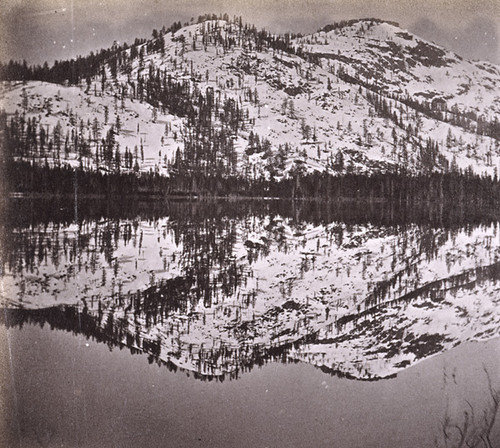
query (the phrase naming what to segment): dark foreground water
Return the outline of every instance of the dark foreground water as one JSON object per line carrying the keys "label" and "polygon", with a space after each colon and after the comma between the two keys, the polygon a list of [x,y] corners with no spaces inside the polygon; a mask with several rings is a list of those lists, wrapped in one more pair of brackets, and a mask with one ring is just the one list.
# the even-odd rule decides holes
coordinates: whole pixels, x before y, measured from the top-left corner
{"label": "dark foreground water", "polygon": [[[395,378],[372,382],[355,381],[324,374],[310,365],[271,363],[235,381],[207,383],[148,363],[145,355],[132,356],[125,350],[109,350],[107,346],[62,331],[28,325],[22,329],[10,329],[14,385],[7,392],[16,395],[16,408],[12,409],[13,423],[10,446],[35,447],[134,447],[139,446],[194,447],[302,447],[307,446],[330,447],[434,447],[434,438],[442,439],[441,426],[447,416],[461,422],[470,402],[474,406],[479,420],[491,404],[486,375],[481,371],[483,364],[497,383],[500,376],[500,339],[479,343],[467,343],[444,354],[425,361],[402,372]],[[492,437],[494,441],[500,440],[500,425],[496,424]],[[19,434],[20,445],[14,442]]]}
{"label": "dark foreground water", "polygon": [[432,208],[408,209],[378,204],[338,205],[315,203],[265,202],[167,203],[119,204],[94,202],[73,204],[22,200],[10,203],[2,222],[2,331],[7,331],[10,353],[10,376],[2,395],[8,429],[3,434],[5,447],[133,447],[137,446],[272,447],[408,447],[459,446],[462,433],[469,446],[500,445],[500,423],[496,421],[500,384],[500,229],[496,217],[486,212]]}

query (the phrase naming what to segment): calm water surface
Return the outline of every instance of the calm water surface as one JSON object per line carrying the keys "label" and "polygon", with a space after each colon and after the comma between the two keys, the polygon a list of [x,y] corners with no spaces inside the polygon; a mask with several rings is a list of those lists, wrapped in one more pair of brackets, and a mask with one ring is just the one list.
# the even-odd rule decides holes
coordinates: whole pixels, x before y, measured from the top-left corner
{"label": "calm water surface", "polygon": [[[499,335],[500,228],[494,215],[438,208],[408,209],[379,205],[338,206],[315,203],[249,202],[122,204],[83,202],[77,204],[19,201],[9,203],[10,211],[2,223],[4,239],[2,246],[3,322],[10,340],[13,381],[5,394],[10,410],[9,446],[216,446],[342,446],[444,446],[443,424],[463,426],[465,412],[473,408],[476,416],[493,413],[492,388],[500,388]],[[490,434],[491,441],[500,441],[500,429],[497,423]],[[473,424],[478,431],[483,424],[479,416]]]}

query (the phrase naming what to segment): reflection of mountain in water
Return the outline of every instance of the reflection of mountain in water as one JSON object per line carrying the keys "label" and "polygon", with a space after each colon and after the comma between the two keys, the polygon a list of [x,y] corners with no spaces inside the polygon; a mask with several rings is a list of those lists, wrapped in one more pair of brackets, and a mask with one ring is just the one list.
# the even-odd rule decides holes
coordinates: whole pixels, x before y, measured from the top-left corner
{"label": "reflection of mountain in water", "polygon": [[36,221],[30,225],[10,225],[3,253],[5,324],[20,325],[24,322],[48,323],[54,327],[82,333],[105,342],[148,353],[155,359],[191,371],[204,378],[236,375],[269,359],[306,361],[328,371],[363,379],[382,378],[418,361],[467,340],[493,337],[500,327],[499,312],[500,246],[497,222],[487,222],[458,226],[417,224],[401,221],[394,224],[358,219],[359,225],[330,212],[301,215],[301,211],[266,204],[217,209],[213,204],[192,206],[179,202],[162,215],[116,219],[97,218],[73,223]]}

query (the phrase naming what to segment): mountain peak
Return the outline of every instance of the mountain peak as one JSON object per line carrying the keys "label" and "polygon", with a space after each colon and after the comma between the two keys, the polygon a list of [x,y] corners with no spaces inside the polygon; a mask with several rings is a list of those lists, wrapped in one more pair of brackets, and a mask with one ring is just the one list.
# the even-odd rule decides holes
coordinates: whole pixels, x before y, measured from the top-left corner
{"label": "mountain peak", "polygon": [[[4,95],[7,114],[14,114],[16,109],[40,118],[38,126],[49,125],[49,131],[59,123],[63,132],[76,135],[74,115],[93,116],[97,122],[85,132],[85,123],[78,131],[93,138],[86,146],[100,152],[102,144],[96,136],[108,136],[114,152],[126,151],[117,158],[128,161],[125,170],[155,171],[166,175],[184,170],[195,170],[198,163],[208,169],[257,178],[280,178],[310,172],[327,172],[335,175],[397,171],[402,168],[413,173],[470,169],[476,173],[494,175],[500,163],[498,115],[500,111],[500,97],[496,88],[500,83],[500,72],[495,65],[469,62],[400,28],[393,22],[376,19],[357,19],[327,26],[320,31],[309,35],[273,34],[244,23],[240,17],[206,15],[183,25],[179,22],[160,32],[154,30],[152,40],[137,40],[133,45],[113,48],[77,61],[63,62],[52,68],[30,72],[22,66],[10,65],[2,69],[8,79],[41,80],[59,84],[9,85]],[[102,167],[102,154],[91,154],[88,165]],[[70,153],[79,145],[68,142],[68,163],[82,163]],[[79,96],[63,86],[68,83],[81,89]]]}
{"label": "mountain peak", "polygon": [[329,32],[338,29],[351,28],[355,26],[359,27],[365,25],[372,26],[376,24],[381,24],[385,23],[393,26],[399,28],[399,23],[393,21],[385,20],[377,18],[363,18],[359,19],[344,20],[330,24],[326,25],[318,31],[321,32]]}

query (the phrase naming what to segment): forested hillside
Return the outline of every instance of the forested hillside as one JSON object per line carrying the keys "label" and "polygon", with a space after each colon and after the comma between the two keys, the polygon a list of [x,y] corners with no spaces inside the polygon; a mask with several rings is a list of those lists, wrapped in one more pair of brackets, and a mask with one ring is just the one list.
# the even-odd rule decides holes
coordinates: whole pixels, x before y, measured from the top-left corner
{"label": "forested hillside", "polygon": [[[311,35],[277,34],[244,23],[240,17],[206,15],[183,25],[179,22],[160,30],[153,30],[151,39],[136,39],[132,45],[122,44],[78,59],[33,67],[13,61],[0,66],[2,158],[8,188],[13,191],[38,191],[34,178],[61,176],[52,189],[47,181],[37,180],[42,190],[73,193],[65,178],[79,171],[82,191],[99,194],[129,184],[128,191],[162,194],[243,194],[305,196],[357,195],[365,181],[351,181],[358,176],[368,179],[381,175],[438,179],[439,189],[429,181],[425,184],[434,197],[442,195],[443,181],[461,175],[478,182],[494,182],[500,162],[500,97],[495,86],[500,85],[500,68],[492,63],[469,61],[400,29],[396,23],[371,18],[331,24]],[[401,183],[376,187],[369,194],[384,197]]]}

